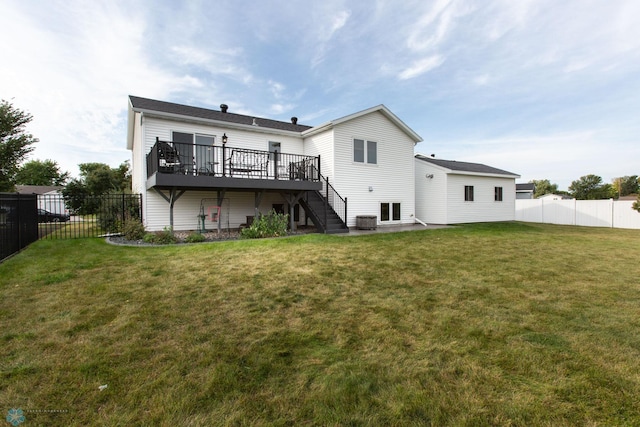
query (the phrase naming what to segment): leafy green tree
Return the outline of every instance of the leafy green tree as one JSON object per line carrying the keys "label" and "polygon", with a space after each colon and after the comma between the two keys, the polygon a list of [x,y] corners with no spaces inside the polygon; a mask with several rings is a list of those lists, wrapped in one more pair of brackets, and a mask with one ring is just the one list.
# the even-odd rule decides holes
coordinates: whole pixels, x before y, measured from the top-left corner
{"label": "leafy green tree", "polygon": [[615,178],[613,180],[613,186],[615,190],[617,195],[620,197],[639,193],[640,189],[640,180],[636,174],[632,176],[627,176]]}
{"label": "leafy green tree", "polygon": [[640,194],[639,194],[637,199],[632,206],[633,209],[638,211],[639,213],[640,211]]}
{"label": "leafy green tree", "polygon": [[547,178],[542,180],[533,180],[529,182],[535,184],[534,198],[538,198],[547,194],[556,194],[558,191],[558,184],[552,184]]}
{"label": "leafy green tree", "polygon": [[99,208],[100,202],[97,198],[89,196],[98,196],[112,192],[125,192],[130,191],[131,185],[131,176],[129,170],[129,164],[127,160],[117,168],[112,168],[103,163],[85,163],[79,164],[80,174],[80,178],[69,181],[62,192],[70,208],[81,214],[90,214],[95,213]]}
{"label": "leafy green tree", "polygon": [[24,159],[35,147],[31,146],[39,141],[25,130],[26,125],[32,120],[32,116],[25,112],[16,108],[10,103],[2,99],[0,102],[0,191],[13,191],[15,187],[16,179],[20,164]]}
{"label": "leafy green tree", "polygon": [[603,184],[600,176],[589,174],[580,178],[579,180],[573,181],[569,187],[569,193],[578,200],[594,200],[611,198],[616,193],[611,184]]}
{"label": "leafy green tree", "polygon": [[57,162],[48,159],[43,161],[35,160],[27,162],[21,166],[16,175],[16,183],[20,185],[63,186],[69,178],[69,172],[61,172]]}

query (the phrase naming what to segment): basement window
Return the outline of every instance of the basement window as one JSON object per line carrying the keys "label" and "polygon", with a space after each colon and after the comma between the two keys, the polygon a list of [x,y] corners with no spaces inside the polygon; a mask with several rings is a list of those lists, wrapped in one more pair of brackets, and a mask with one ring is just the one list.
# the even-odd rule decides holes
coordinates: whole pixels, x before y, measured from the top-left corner
{"label": "basement window", "polygon": [[385,203],[380,203],[380,215],[381,221],[391,221],[389,220],[398,221],[401,219],[401,203]]}

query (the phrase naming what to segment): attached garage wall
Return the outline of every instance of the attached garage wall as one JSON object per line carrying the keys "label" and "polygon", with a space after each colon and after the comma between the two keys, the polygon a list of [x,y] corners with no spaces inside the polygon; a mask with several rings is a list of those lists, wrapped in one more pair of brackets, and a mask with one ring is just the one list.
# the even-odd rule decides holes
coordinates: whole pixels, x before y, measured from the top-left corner
{"label": "attached garage wall", "polygon": [[447,177],[447,173],[440,168],[434,166],[419,159],[415,159],[415,183],[416,217],[422,221],[431,224],[447,224],[447,193],[446,189]]}
{"label": "attached garage wall", "polygon": [[[447,224],[482,222],[515,221],[515,179],[466,175],[449,174],[447,185]],[[465,189],[467,185],[474,186],[474,201],[464,201]],[[499,202],[494,200],[495,187],[503,187],[503,201]]]}

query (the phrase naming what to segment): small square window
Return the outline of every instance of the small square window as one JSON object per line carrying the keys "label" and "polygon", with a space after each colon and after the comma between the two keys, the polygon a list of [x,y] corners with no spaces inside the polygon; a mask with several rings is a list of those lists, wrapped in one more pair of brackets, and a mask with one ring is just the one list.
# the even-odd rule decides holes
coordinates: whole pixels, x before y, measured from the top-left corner
{"label": "small square window", "polygon": [[472,186],[465,186],[465,201],[474,201],[474,187]]}

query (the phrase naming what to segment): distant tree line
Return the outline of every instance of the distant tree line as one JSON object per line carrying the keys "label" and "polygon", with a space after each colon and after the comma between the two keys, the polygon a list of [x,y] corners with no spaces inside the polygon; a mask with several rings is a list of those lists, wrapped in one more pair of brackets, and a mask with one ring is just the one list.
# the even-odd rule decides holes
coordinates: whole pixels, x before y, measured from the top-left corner
{"label": "distant tree line", "polygon": [[554,194],[570,196],[578,200],[592,200],[617,198],[640,193],[640,180],[637,175],[614,178],[612,184],[604,183],[600,176],[590,174],[581,177],[581,178],[572,182],[567,191],[560,191],[557,184],[553,184],[547,179],[529,181],[535,185],[534,197],[538,198],[548,194]]}

